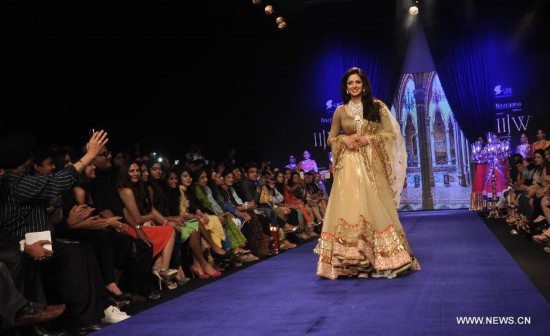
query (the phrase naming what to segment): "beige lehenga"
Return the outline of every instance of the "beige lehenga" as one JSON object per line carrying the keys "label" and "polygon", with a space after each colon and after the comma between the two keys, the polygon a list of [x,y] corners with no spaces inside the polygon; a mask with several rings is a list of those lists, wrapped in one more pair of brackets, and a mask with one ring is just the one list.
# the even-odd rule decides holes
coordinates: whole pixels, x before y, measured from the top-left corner
{"label": "beige lehenga", "polygon": [[[409,270],[419,270],[420,266],[412,253],[397,213],[400,195],[404,183],[406,164],[406,154],[399,126],[384,103],[377,101],[381,106],[381,122],[377,123],[346,114],[344,105],[338,107],[334,114],[328,141],[332,148],[334,181],[330,195],[321,235],[315,251],[319,256],[317,275],[335,280],[338,276],[381,277],[392,278]],[[358,151],[350,150],[341,141],[343,136],[357,133],[375,135],[372,141]]]}

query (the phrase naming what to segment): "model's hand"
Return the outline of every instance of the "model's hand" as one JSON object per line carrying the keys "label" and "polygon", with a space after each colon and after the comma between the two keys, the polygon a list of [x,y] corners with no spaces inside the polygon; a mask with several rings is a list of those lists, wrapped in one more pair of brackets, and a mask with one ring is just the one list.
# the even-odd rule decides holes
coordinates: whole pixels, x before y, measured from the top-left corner
{"label": "model's hand", "polygon": [[372,136],[368,135],[357,136],[356,141],[357,145],[360,147],[364,146],[370,143],[372,139]]}
{"label": "model's hand", "polygon": [[342,140],[348,149],[356,150],[358,149],[358,145],[356,141],[357,137],[357,135],[355,134],[353,135],[347,135],[342,138]]}

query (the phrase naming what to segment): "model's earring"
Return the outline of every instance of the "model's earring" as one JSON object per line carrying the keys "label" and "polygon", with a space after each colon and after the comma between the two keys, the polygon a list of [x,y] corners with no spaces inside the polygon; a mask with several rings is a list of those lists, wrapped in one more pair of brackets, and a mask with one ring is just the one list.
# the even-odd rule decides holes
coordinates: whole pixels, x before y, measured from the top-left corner
{"label": "model's earring", "polygon": [[363,93],[367,92],[365,91],[367,90],[363,89]]}
{"label": "model's earring", "polygon": [[349,91],[347,90],[346,89],[346,94],[349,95]]}

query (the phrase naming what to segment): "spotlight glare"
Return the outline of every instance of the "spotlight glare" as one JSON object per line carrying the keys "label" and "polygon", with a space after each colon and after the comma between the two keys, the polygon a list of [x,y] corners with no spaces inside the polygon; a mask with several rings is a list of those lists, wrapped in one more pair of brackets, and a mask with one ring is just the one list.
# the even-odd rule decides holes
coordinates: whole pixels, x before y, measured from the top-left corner
{"label": "spotlight glare", "polygon": [[419,12],[419,10],[417,6],[411,6],[409,9],[409,13],[412,15],[417,15]]}
{"label": "spotlight glare", "polygon": [[261,3],[261,0],[252,0],[252,3],[255,5],[257,5]]}
{"label": "spotlight glare", "polygon": [[278,16],[280,17],[277,17],[275,21],[276,21],[277,24],[281,24],[279,23],[284,22],[284,18],[282,16]]}
{"label": "spotlight glare", "polygon": [[281,30],[285,28],[286,28],[286,22],[284,21],[280,21],[282,22],[278,23],[277,27],[279,27],[277,28]]}
{"label": "spotlight glare", "polygon": [[271,5],[267,5],[264,10],[266,15],[269,15],[273,13],[273,6]]}

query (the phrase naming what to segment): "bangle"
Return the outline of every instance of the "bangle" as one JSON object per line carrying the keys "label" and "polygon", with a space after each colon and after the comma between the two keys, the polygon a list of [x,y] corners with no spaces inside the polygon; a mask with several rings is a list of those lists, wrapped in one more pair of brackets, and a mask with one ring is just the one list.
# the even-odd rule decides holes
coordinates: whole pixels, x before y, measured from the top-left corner
{"label": "bangle", "polygon": [[77,161],[80,162],[83,166],[85,169],[86,165],[87,164],[83,164],[85,163],[81,160]]}

